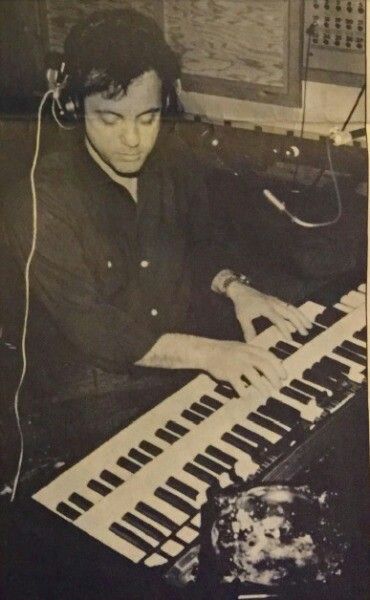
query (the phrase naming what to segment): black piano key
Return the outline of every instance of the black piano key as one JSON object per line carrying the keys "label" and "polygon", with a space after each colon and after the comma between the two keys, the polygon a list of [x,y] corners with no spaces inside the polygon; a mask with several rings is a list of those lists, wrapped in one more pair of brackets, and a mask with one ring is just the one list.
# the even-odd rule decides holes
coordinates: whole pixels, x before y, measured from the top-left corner
{"label": "black piano key", "polygon": [[197,513],[197,509],[189,503],[171,492],[161,487],[159,487],[155,490],[154,495],[185,514],[188,514],[191,518]]}
{"label": "black piano key", "polygon": [[[267,410],[266,415],[270,416],[278,421],[282,419],[282,422],[285,423],[291,427],[294,427],[301,419],[299,411],[292,407],[274,398],[270,397],[267,401],[265,406]],[[259,406],[258,413],[260,408],[264,408]]]}
{"label": "black piano key", "polygon": [[104,469],[100,474],[101,479],[114,487],[117,487],[124,483],[124,480],[106,469]]}
{"label": "black piano key", "polygon": [[286,353],[279,349],[275,347],[270,347],[269,350],[275,356],[279,359],[281,360],[285,360],[288,356]]}
{"label": "black piano key", "polygon": [[166,537],[162,532],[158,530],[153,526],[144,521],[135,515],[131,513],[127,513],[123,516],[122,520],[130,524],[159,542],[163,541]]}
{"label": "black piano key", "polygon": [[113,490],[100,482],[93,479],[92,479],[87,483],[87,487],[98,493],[103,496],[106,496]]}
{"label": "black piano key", "polygon": [[247,440],[251,441],[255,443],[260,447],[268,448],[272,444],[267,439],[256,433],[247,429],[239,424],[237,424],[232,428],[232,432],[236,433]]}
{"label": "black piano key", "polygon": [[197,403],[193,403],[190,407],[191,410],[205,417],[207,417],[213,414],[213,410],[201,404]]}
{"label": "black piano key", "polygon": [[314,398],[317,398],[321,393],[318,389],[300,380],[294,379],[290,381],[290,386],[295,388],[295,389],[299,390],[308,395],[309,395]]}
{"label": "black piano key", "polygon": [[291,355],[295,353],[298,349],[297,347],[284,341],[280,341],[276,344],[276,348],[283,351],[284,352],[288,355]]}
{"label": "black piano key", "polygon": [[344,348],[340,346],[334,348],[333,353],[348,359],[362,366],[366,366],[367,362],[366,358],[364,358],[356,354],[351,352],[347,349]]}
{"label": "black piano key", "polygon": [[303,393],[308,394],[315,400],[317,404],[321,405],[324,404],[330,400],[330,398],[327,391],[319,390],[306,382],[307,381],[293,380],[289,383],[297,389],[303,391]]}
{"label": "black piano key", "polygon": [[347,340],[342,343],[342,347],[361,356],[365,358],[367,357],[367,349],[353,342]]}
{"label": "black piano key", "polygon": [[149,454],[150,454],[155,457],[159,456],[163,451],[162,449],[151,443],[144,440],[145,441],[140,442],[139,447]]}
{"label": "black piano key", "polygon": [[343,317],[347,314],[335,307],[328,307],[320,314],[314,319],[318,324],[328,328],[333,325]]}
{"label": "black piano key", "polygon": [[325,367],[323,368],[327,370],[327,372],[347,374],[349,373],[350,369],[349,365],[345,364],[330,357],[325,356],[319,361],[319,365]]}
{"label": "black piano key", "polygon": [[144,454],[138,450],[134,448],[129,451],[128,454],[131,458],[143,465],[148,464],[152,459],[152,458]]}
{"label": "black piano key", "polygon": [[192,412],[189,410],[186,409],[181,413],[184,418],[190,421],[195,424],[198,424],[204,420],[205,419],[196,413]]}
{"label": "black piano key", "polygon": [[56,509],[59,513],[68,518],[69,520],[74,521],[79,517],[81,516],[81,513],[76,510],[75,509],[64,502],[60,502],[57,506]]}
{"label": "black piano key", "polygon": [[205,395],[200,398],[199,402],[215,410],[216,410],[223,406],[223,405],[220,401],[215,399],[212,397]]}
{"label": "black piano key", "polygon": [[218,479],[203,469],[191,463],[187,463],[184,467],[184,471],[192,475],[201,481],[206,482],[209,486],[213,486],[218,483]]}
{"label": "black piano key", "polygon": [[311,398],[307,396],[298,391],[293,388],[291,388],[288,386],[283,386],[285,387],[281,388],[280,393],[305,404],[308,404]]}
{"label": "black piano key", "polygon": [[161,439],[169,443],[170,444],[172,444],[178,440],[179,438],[171,433],[165,430],[160,428],[155,433],[156,436]]}
{"label": "black piano key", "polygon": [[165,426],[166,428],[167,429],[180,436],[183,436],[190,431],[188,429],[177,423],[171,420],[167,422]]}
{"label": "black piano key", "polygon": [[134,473],[138,472],[141,468],[141,465],[140,465],[125,457],[121,457],[117,460],[117,464],[121,467],[134,474]]}
{"label": "black piano key", "polygon": [[360,330],[354,333],[354,337],[357,339],[366,343],[367,341],[367,334],[366,327],[365,327]]}
{"label": "black piano key", "polygon": [[177,524],[165,515],[161,513],[144,502],[140,501],[135,508],[138,512],[150,519],[166,528],[172,532],[176,531],[178,528]]}
{"label": "black piano key", "polygon": [[196,500],[197,496],[198,496],[199,492],[191,486],[188,485],[176,478],[171,476],[167,479],[166,484],[170,487],[171,487],[175,490],[194,500]]}
{"label": "black piano key", "polygon": [[337,384],[333,381],[332,381],[327,377],[320,371],[312,369],[308,369],[303,372],[303,379],[307,380],[320,386],[325,389],[334,392],[337,388]]}
{"label": "black piano key", "polygon": [[285,435],[288,432],[284,428],[273,422],[261,415],[256,413],[251,413],[248,415],[248,419],[265,428],[281,436]]}
{"label": "black piano key", "polygon": [[226,471],[224,466],[205,456],[201,454],[199,454],[194,458],[194,462],[201,466],[202,466],[213,472],[218,475]]}
{"label": "black piano key", "polygon": [[231,386],[223,383],[219,383],[215,388],[215,391],[221,395],[222,395],[229,399],[232,399],[237,397],[235,393],[235,392]]}
{"label": "black piano key", "polygon": [[153,546],[133,532],[125,527],[115,522],[110,525],[109,530],[116,535],[135,546],[147,554],[153,551]]}
{"label": "black piano key", "polygon": [[77,493],[73,493],[69,496],[68,500],[74,504],[79,508],[84,511],[86,511],[90,509],[93,505],[93,503],[89,500]]}
{"label": "black piano key", "polygon": [[254,459],[258,455],[258,450],[254,447],[228,432],[226,432],[221,439],[227,443],[235,447],[244,452],[250,456]]}
{"label": "black piano key", "polygon": [[292,339],[296,342],[303,345],[307,343],[313,339],[318,335],[324,331],[325,331],[325,328],[315,323],[314,322],[311,329],[309,330],[307,335],[302,335],[298,332],[297,331],[291,334]]}
{"label": "black piano key", "polygon": [[261,316],[254,319],[254,325],[257,335],[259,335],[264,331],[270,327],[271,327],[271,322],[267,317]]}
{"label": "black piano key", "polygon": [[237,461],[236,461],[235,457],[233,457],[221,450],[212,445],[207,446],[207,447],[205,451],[208,455],[212,456],[217,459],[228,465],[230,465],[230,467],[234,466]]}

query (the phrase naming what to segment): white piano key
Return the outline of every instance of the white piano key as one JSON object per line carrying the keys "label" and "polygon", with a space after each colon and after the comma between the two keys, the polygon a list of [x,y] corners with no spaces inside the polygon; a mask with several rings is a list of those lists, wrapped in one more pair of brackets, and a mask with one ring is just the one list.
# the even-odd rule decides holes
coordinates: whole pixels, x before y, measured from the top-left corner
{"label": "white piano key", "polygon": [[134,510],[130,511],[137,517],[149,525],[153,526],[161,533],[167,537],[170,537],[171,533],[171,531],[167,528],[161,524],[147,516]]}
{"label": "white piano key", "polygon": [[182,541],[188,544],[192,543],[197,537],[198,537],[199,533],[193,529],[189,527],[186,526],[177,532],[176,537],[180,539]]}
{"label": "white piano key", "polygon": [[197,498],[198,499],[194,500],[188,497],[190,496],[185,495],[181,492],[171,487],[166,484],[161,484],[160,488],[161,487],[172,494],[180,499],[185,501],[189,504],[195,508],[199,508],[199,497],[203,495],[199,493]]}
{"label": "white piano key", "polygon": [[175,557],[184,549],[183,545],[173,540],[168,540],[162,545],[161,550],[162,550],[171,557]]}
{"label": "white piano key", "polygon": [[[169,486],[165,485],[162,485],[163,488],[177,496],[181,499],[186,501],[192,506],[195,508],[199,509],[203,505],[207,498],[206,495],[206,490],[202,489],[198,494],[196,499],[192,499],[188,496],[179,491],[174,489]],[[181,479],[183,480],[182,476]]]}
{"label": "white piano key", "polygon": [[191,519],[190,523],[196,527],[196,528],[200,529],[201,525],[201,513],[199,512]]}
{"label": "white piano key", "polygon": [[193,488],[200,494],[205,492],[209,487],[209,485],[205,482],[201,481],[185,471],[182,470],[181,472],[174,475],[175,476],[182,482],[188,485]]}
{"label": "white piano key", "polygon": [[360,306],[365,303],[365,298],[363,294],[357,291],[353,290],[341,298],[340,302],[343,304],[348,306],[352,308],[356,308]]}
{"label": "white piano key", "polygon": [[260,435],[266,439],[268,441],[273,444],[277,443],[281,438],[282,437],[278,434],[274,432],[269,430],[258,424],[253,421],[249,420],[247,416],[246,423],[246,427],[250,430]]}
{"label": "white piano key", "polygon": [[366,342],[362,340],[358,339],[354,337],[348,337],[348,340],[354,343],[363,348],[366,348],[367,346]]}
{"label": "white piano key", "polygon": [[336,302],[338,303],[334,304],[334,308],[339,308],[337,309],[345,313],[349,313],[353,311],[352,307],[349,306],[340,302]]}
{"label": "white piano key", "polygon": [[152,568],[161,566],[167,563],[168,561],[165,557],[156,553],[154,553],[145,560],[144,563],[146,566]]}
{"label": "white piano key", "polygon": [[122,555],[123,555],[135,563],[139,563],[146,555],[146,553],[140,549],[123,539],[116,535],[112,532],[108,530],[108,534],[114,538],[114,547],[118,547]]}
{"label": "white piano key", "polygon": [[151,496],[147,502],[150,506],[169,518],[173,521],[179,526],[183,524],[190,516],[177,509],[161,499],[154,496]]}
{"label": "white piano key", "polygon": [[286,405],[288,405],[298,410],[302,418],[310,422],[314,422],[323,414],[323,410],[318,406],[315,400],[310,400],[308,404],[303,403],[280,393],[281,392],[275,393],[274,391],[274,397],[279,400]]}
{"label": "white piano key", "polygon": [[244,461],[249,463],[251,468],[251,472],[255,472],[254,469],[259,467],[252,460],[248,455],[232,445],[228,444],[221,439],[214,443],[214,445],[231,456],[235,458],[237,462]]}
{"label": "white piano key", "polygon": [[250,440],[244,437],[240,434],[234,431],[232,431],[232,435],[239,439],[240,441],[245,442],[249,445],[256,450],[257,450],[261,447],[260,446],[257,442],[253,441]]}
{"label": "white piano key", "polygon": [[[333,392],[332,391],[328,389],[323,387],[317,383],[309,380],[306,380],[302,377],[298,378],[303,382],[301,383],[305,383],[315,389],[319,391],[317,392],[323,392],[327,393],[329,397],[333,396]],[[329,356],[331,355],[327,354],[325,355]]]}
{"label": "white piano key", "polygon": [[348,366],[355,371],[361,373],[367,367],[358,364],[358,363],[340,355],[333,352],[332,352],[328,354],[329,357],[334,359]]}
{"label": "white piano key", "polygon": [[367,284],[363,283],[359,285],[357,289],[358,289],[359,292],[366,294],[366,285]]}
{"label": "white piano key", "polygon": [[236,476],[240,477],[241,478],[245,481],[252,475],[257,471],[257,468],[253,468],[252,470],[250,464],[247,463],[242,461],[238,461],[235,465],[234,469]]}
{"label": "white piano key", "polygon": [[152,546],[155,547],[159,545],[159,541],[154,538],[151,536],[145,533],[140,529],[136,527],[130,523],[126,521],[122,521],[122,525],[127,529],[131,531],[136,535],[143,540],[147,542]]}

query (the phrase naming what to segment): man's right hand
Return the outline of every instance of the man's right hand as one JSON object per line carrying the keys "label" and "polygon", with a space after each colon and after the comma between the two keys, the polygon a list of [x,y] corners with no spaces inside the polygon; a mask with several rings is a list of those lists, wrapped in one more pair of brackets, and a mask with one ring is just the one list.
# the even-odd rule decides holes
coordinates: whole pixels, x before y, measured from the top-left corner
{"label": "man's right hand", "polygon": [[281,362],[270,352],[257,346],[252,343],[248,343],[229,341],[217,341],[215,340],[212,347],[204,354],[204,370],[217,380],[226,381],[230,383],[239,396],[244,396],[246,389],[246,384],[250,383],[263,393],[271,394],[272,388],[279,389],[282,385],[287,376],[286,371]]}
{"label": "man's right hand", "polygon": [[222,341],[200,337],[173,333],[169,333],[162,336],[144,357],[135,363],[141,366],[174,369],[184,368],[205,371],[218,381],[225,381],[230,383],[238,395],[242,397],[245,393],[247,383],[251,384],[263,393],[271,394],[272,388],[279,389],[287,375],[281,361],[268,351],[260,348],[252,343],[248,343],[233,341]]}

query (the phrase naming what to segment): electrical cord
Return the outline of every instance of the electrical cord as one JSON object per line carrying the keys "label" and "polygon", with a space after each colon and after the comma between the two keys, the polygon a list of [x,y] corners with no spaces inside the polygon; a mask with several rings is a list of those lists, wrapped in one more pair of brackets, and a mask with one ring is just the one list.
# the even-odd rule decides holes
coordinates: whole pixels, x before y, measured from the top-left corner
{"label": "electrical cord", "polygon": [[35,253],[37,241],[37,195],[35,181],[35,174],[40,152],[42,113],[46,102],[49,96],[53,94],[52,90],[48,90],[43,96],[38,109],[37,119],[36,138],[34,155],[30,175],[30,179],[32,199],[32,234],[30,251],[27,258],[24,272],[25,292],[25,306],[21,340],[22,368],[21,373],[14,397],[14,409],[20,440],[20,449],[18,463],[11,494],[11,502],[14,501],[18,486],[22,467],[24,452],[24,440],[19,411],[19,397],[24,381],[27,369],[26,341],[29,316],[30,298],[30,267]]}
{"label": "electrical cord", "polygon": [[335,218],[331,220],[317,223],[305,221],[301,219],[292,213],[286,208],[285,203],[280,200],[268,189],[263,190],[263,194],[267,200],[281,212],[286,214],[290,219],[295,224],[305,228],[318,228],[331,226],[337,223],[341,219],[343,210],[341,195],[336,174],[334,168],[330,147],[330,142],[327,138],[326,144],[328,160],[330,165],[330,169],[333,179],[337,200],[337,214]]}

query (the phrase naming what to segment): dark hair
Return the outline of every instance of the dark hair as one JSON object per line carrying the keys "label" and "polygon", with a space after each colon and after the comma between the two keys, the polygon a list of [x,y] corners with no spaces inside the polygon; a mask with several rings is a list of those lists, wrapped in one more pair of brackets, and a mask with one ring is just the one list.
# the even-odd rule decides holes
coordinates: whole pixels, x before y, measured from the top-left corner
{"label": "dark hair", "polygon": [[108,97],[114,97],[126,92],[129,85],[133,80],[149,70],[154,70],[162,82],[162,92],[164,102],[173,92],[174,81],[180,76],[180,64],[177,56],[165,41],[162,31],[155,21],[132,9],[116,9],[96,12],[80,21],[72,28],[65,41],[65,60],[68,79],[65,95],[71,98],[82,107],[84,97],[99,92],[105,92]]}

